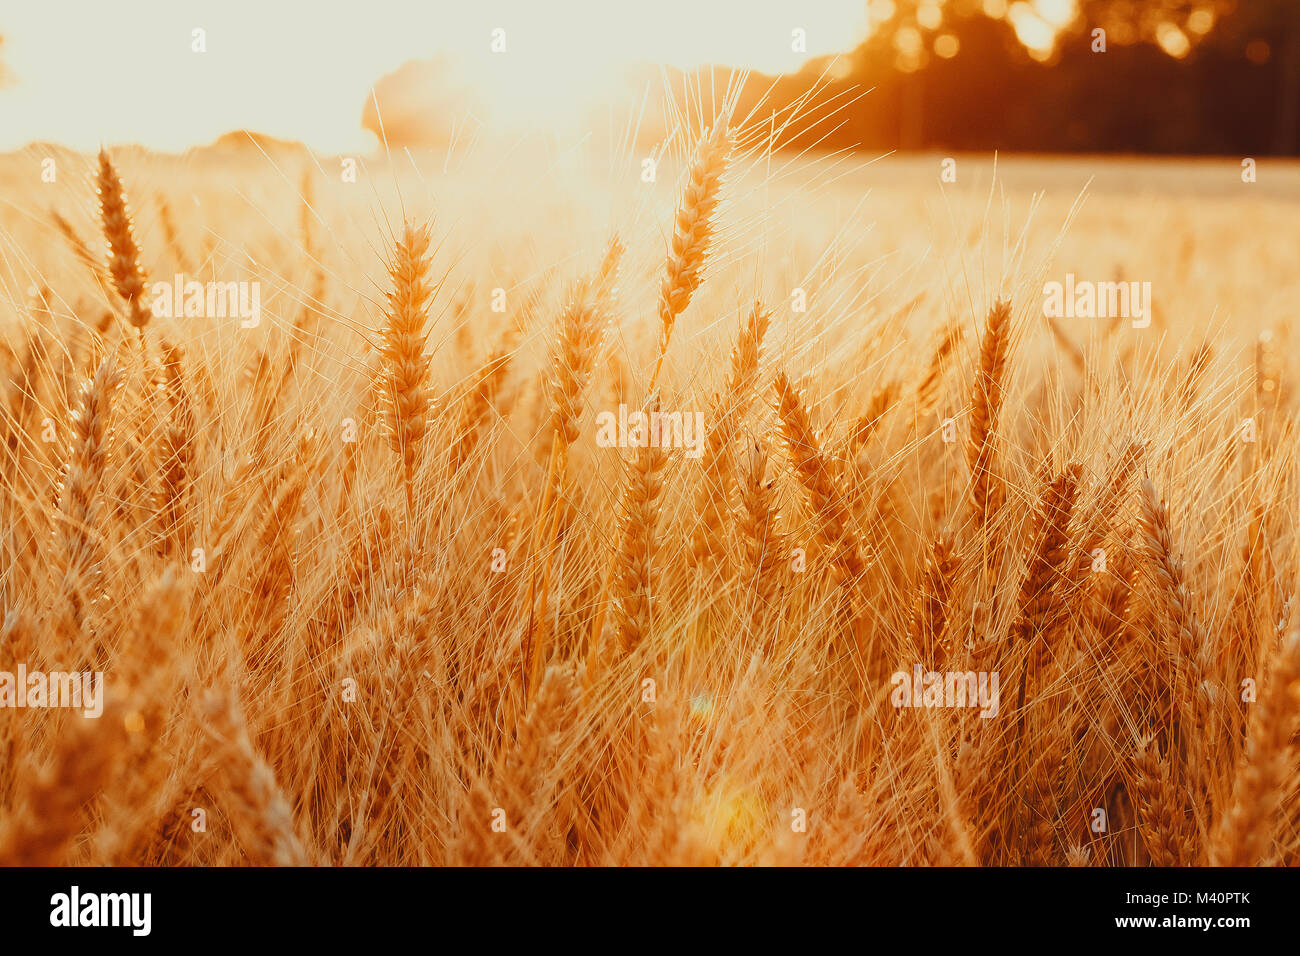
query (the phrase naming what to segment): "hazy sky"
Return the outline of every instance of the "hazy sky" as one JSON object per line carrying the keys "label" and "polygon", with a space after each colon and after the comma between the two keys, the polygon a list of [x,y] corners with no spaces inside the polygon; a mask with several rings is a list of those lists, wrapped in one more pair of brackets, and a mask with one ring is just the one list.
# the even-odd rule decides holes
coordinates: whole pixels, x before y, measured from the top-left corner
{"label": "hazy sky", "polygon": [[[850,49],[866,34],[864,0],[403,0],[203,0],[15,0],[0,7],[1,54],[12,82],[0,91],[0,151],[44,139],[86,149],[105,143],[139,142],[165,150],[205,143],[232,129],[246,128],[306,142],[316,150],[341,151],[365,148],[373,141],[360,128],[360,115],[372,83],[405,61],[447,52],[468,56],[477,86],[534,118],[584,97],[598,100],[600,74],[628,61],[652,61],[687,67],[712,62],[770,71],[795,69],[808,57]],[[489,48],[494,27],[506,29],[507,54],[492,55]],[[791,30],[806,30],[807,54],[791,52]],[[206,30],[206,53],[192,52],[194,28]]]}

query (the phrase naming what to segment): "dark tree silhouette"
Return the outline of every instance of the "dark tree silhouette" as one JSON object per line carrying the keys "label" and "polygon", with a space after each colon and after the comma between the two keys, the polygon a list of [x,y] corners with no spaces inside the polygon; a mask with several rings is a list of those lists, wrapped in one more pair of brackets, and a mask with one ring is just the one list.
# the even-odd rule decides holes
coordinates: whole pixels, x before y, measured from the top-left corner
{"label": "dark tree silhouette", "polygon": [[[978,44],[989,39],[987,30],[980,31],[981,24],[989,24],[981,0],[950,0],[942,4],[935,0],[894,0],[891,15],[885,19],[869,15],[870,37],[853,53],[854,73],[871,73],[887,63],[907,79],[897,86],[898,146],[904,150],[926,145],[933,138],[927,127],[928,108],[933,102],[932,75],[935,62],[958,56],[969,38]],[[1023,58],[1024,50],[1014,43],[1002,43],[1013,35],[1007,30],[1001,30],[997,42],[1003,57]]]}
{"label": "dark tree silhouette", "polygon": [[[890,17],[872,19],[870,36],[831,67],[825,58],[808,63],[799,75],[776,80],[774,103],[790,103],[805,92],[811,80],[831,76],[831,91],[868,90],[817,145],[834,148],[858,145],[873,148],[1236,155],[1295,154],[1300,151],[1300,0],[1078,0],[1073,21],[1060,26],[1051,49],[1027,49],[1017,33],[1022,8],[1009,1],[1002,16],[990,18],[985,0],[893,0]],[[1091,31],[1099,27],[1107,31],[1104,56],[1095,49]]]}
{"label": "dark tree silhouette", "polygon": [[1271,71],[1274,93],[1272,125],[1272,152],[1287,155],[1300,150],[1300,5],[1294,0],[1081,0],[1079,20],[1090,29],[1099,25],[1117,38],[1149,43],[1159,41],[1161,31],[1173,26],[1186,38],[1193,51],[1209,52],[1226,60],[1237,60],[1259,70]]}

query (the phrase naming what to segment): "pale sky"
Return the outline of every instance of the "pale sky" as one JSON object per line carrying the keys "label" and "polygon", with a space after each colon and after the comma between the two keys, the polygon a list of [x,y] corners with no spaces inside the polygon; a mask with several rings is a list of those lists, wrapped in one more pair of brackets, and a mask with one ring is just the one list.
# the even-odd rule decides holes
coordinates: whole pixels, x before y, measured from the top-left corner
{"label": "pale sky", "polygon": [[[866,34],[865,0],[454,0],[127,0],[15,0],[0,7],[1,56],[13,83],[0,90],[0,151],[45,140],[90,150],[103,143],[139,142],[158,149],[179,150],[242,127],[305,143],[321,151],[366,149],[373,142],[359,122],[372,83],[406,61],[446,52],[466,57],[475,73],[475,86],[537,120],[582,96],[599,103],[601,72],[632,61],[664,62],[681,68],[716,63],[773,72],[798,68],[807,58],[850,49]],[[491,56],[492,29],[506,29],[507,53]],[[793,29],[806,30],[806,54],[791,52]],[[191,51],[195,28],[206,30],[206,53]]]}

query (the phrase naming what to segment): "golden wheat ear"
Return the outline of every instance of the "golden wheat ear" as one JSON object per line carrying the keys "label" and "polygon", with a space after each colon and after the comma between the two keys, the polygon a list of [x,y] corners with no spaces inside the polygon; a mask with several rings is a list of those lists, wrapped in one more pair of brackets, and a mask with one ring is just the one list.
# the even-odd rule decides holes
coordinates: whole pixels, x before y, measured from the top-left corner
{"label": "golden wheat ear", "polygon": [[791,466],[806,494],[808,505],[816,526],[816,536],[833,563],[851,585],[856,585],[866,570],[865,549],[854,527],[853,519],[844,494],[837,481],[831,465],[824,453],[802,397],[783,370],[777,373],[773,386],[776,397],[776,410]]}
{"label": "golden wheat ear", "polygon": [[[655,577],[654,556],[657,541],[660,513],[660,498],[663,488],[662,472],[667,463],[667,452],[647,440],[627,462],[622,507],[622,529],[612,575],[615,629],[619,645],[626,654],[635,650],[652,631],[652,597]],[[659,395],[653,392],[643,410],[648,417],[659,410]]]}
{"label": "golden wheat ear", "polygon": [[731,512],[730,501],[735,482],[735,458],[731,448],[743,419],[755,397],[763,340],[772,314],[756,301],[741,324],[736,344],[731,352],[730,367],[725,393],[715,397],[709,415],[709,429],[703,450],[702,475],[696,498],[697,520],[691,553],[692,560],[718,559],[726,553],[725,535],[727,518]]}
{"label": "golden wheat ear", "polygon": [[674,218],[674,226],[658,300],[660,335],[658,358],[649,384],[652,390],[656,382],[678,317],[685,311],[701,282],[714,235],[714,219],[721,197],[721,188],[735,142],[735,135],[725,121],[719,121],[700,138],[690,165],[687,182]]}
{"label": "golden wheat ear", "polygon": [[[625,246],[616,233],[609,240],[596,273],[575,283],[559,319],[557,334],[550,351],[548,391],[552,437],[545,481],[533,531],[532,546],[534,560],[529,569],[526,598],[530,609],[524,644],[525,697],[530,701],[540,681],[550,641],[549,593],[554,544],[567,510],[564,498],[570,448],[579,438],[579,426],[588,387],[609,326],[613,320],[619,273]],[[602,617],[605,594],[601,595],[597,618]]]}
{"label": "golden wheat ear", "polygon": [[579,422],[583,411],[585,394],[604,335],[602,316],[590,285],[585,281],[577,283],[559,317],[557,335],[551,350],[549,393],[552,432],[557,442],[556,454],[562,454],[579,438]]}
{"label": "golden wheat ear", "polygon": [[113,440],[112,417],[113,398],[123,382],[120,370],[113,356],[106,356],[99,364],[92,378],[83,383],[81,399],[71,418],[72,437],[61,480],[57,489],[53,526],[55,546],[54,569],[59,576],[58,585],[69,606],[76,629],[81,627],[87,604],[93,601],[102,573],[102,546],[104,531],[101,521],[105,479]]}
{"label": "golden wheat ear", "polygon": [[998,300],[987,315],[971,402],[970,436],[967,452],[971,486],[970,497],[977,528],[985,527],[999,499],[999,490],[994,483],[995,435],[1003,403],[1006,369],[1010,345],[1011,319],[1010,301]]}
{"label": "golden wheat ear", "polygon": [[428,357],[425,353],[429,304],[436,290],[430,280],[431,262],[431,225],[416,226],[407,221],[388,268],[392,289],[387,295],[386,326],[381,330],[379,394],[383,403],[390,442],[399,459],[409,515],[414,510],[414,478],[422,441],[429,428],[434,403]]}
{"label": "golden wheat ear", "polygon": [[98,159],[99,163],[97,190],[102,228],[107,247],[107,269],[112,278],[115,289],[128,308],[128,319],[135,328],[142,329],[149,324],[152,314],[144,299],[146,279],[140,260],[140,251],[134,236],[134,230],[127,199],[120,177],[106,150],[101,149]]}
{"label": "golden wheat ear", "polygon": [[947,647],[943,642],[944,626],[951,607],[951,600],[961,559],[947,534],[938,534],[932,543],[914,599],[909,628],[912,643],[928,665],[942,668],[950,657]]}
{"label": "golden wheat ear", "polygon": [[1035,541],[1030,554],[1029,567],[1020,590],[1018,605],[1019,612],[1017,628],[1019,640],[1034,646],[1033,656],[1041,664],[1050,650],[1049,636],[1053,631],[1054,619],[1060,603],[1059,587],[1066,574],[1070,540],[1068,532],[1076,498],[1081,470],[1077,464],[1071,463],[1057,476],[1048,481],[1040,494],[1039,512],[1036,516]]}
{"label": "golden wheat ear", "polygon": [[1153,740],[1146,740],[1140,747],[1134,763],[1135,776],[1134,795],[1142,839],[1154,865],[1168,867],[1192,863],[1195,853],[1193,835],[1189,826],[1187,812],[1172,780],[1168,761],[1162,761]]}
{"label": "golden wheat ear", "polygon": [[190,508],[190,492],[195,476],[195,421],[186,381],[183,349],[166,341],[163,345],[164,390],[168,412],[159,437],[157,451],[159,486],[155,494],[160,548],[164,554],[182,552],[188,539],[191,521]]}
{"label": "golden wheat ear", "polygon": [[784,564],[785,538],[781,528],[773,481],[767,479],[768,451],[762,443],[755,441],[749,445],[740,468],[739,485],[740,506],[736,512],[736,525],[743,538],[746,557],[746,572],[762,607],[766,607],[770,602]]}

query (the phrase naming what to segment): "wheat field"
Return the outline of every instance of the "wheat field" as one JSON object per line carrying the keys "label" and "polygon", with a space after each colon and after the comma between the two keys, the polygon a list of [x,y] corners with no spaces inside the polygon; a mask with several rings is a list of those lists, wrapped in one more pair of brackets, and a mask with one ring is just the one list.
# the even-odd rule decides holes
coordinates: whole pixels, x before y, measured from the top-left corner
{"label": "wheat field", "polygon": [[[0,706],[0,862],[11,865],[1291,865],[1300,851],[1295,685],[1299,677],[1294,329],[1300,232],[1293,199],[1240,183],[1237,164],[956,158],[956,182],[941,182],[941,156],[873,157],[780,150],[782,128],[699,98],[681,103],[652,183],[627,145],[374,155],[350,181],[336,158],[249,145],[179,158],[111,145],[97,156],[59,153],[57,184],[40,184],[40,149],[0,158],[0,318],[4,331],[0,667],[103,673],[102,718],[54,708]],[[1152,283],[1152,321],[1044,318],[1043,284],[1066,275]],[[203,283],[256,283],[259,315],[167,315],[150,290],[178,275]],[[997,707],[898,706],[898,680],[917,671],[998,676]],[[703,421],[703,431],[669,446],[599,439],[601,418],[623,408]],[[1278,164],[1272,181],[1295,184],[1296,169]]]}

